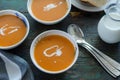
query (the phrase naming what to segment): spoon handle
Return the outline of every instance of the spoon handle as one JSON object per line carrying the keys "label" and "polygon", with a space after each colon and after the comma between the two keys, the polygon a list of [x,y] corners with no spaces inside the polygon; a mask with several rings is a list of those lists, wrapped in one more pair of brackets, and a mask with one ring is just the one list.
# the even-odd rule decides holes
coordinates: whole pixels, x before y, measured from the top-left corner
{"label": "spoon handle", "polygon": [[118,70],[113,66],[106,60],[100,55],[98,53],[94,48],[93,50],[94,47],[87,43],[83,43],[82,46],[88,50],[97,60],[109,74],[116,78],[116,77],[120,75],[120,71]]}
{"label": "spoon handle", "polygon": [[95,51],[108,62],[117,69],[120,70],[120,64],[118,62],[106,55],[102,52],[91,45],[86,42],[87,45],[89,46]]}
{"label": "spoon handle", "polygon": [[[84,46],[90,53],[91,51],[91,53],[97,60],[106,71],[111,75],[116,78],[119,74],[119,73],[120,72],[116,71],[116,69],[107,62],[97,54],[98,55],[94,55],[96,54],[92,49],[91,50],[89,46]],[[116,74],[117,72],[118,74]]]}

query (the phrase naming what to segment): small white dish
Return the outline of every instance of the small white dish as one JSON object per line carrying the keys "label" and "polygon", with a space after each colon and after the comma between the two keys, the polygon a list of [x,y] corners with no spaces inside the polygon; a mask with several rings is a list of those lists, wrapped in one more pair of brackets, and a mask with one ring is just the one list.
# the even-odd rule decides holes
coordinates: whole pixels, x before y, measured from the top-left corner
{"label": "small white dish", "polygon": [[26,38],[28,35],[30,27],[29,24],[28,19],[21,13],[17,11],[13,10],[1,10],[0,12],[0,16],[5,15],[12,15],[16,16],[22,20],[25,24],[27,29],[25,36],[17,43],[13,45],[9,46],[5,46],[4,48],[4,46],[0,46],[0,49],[6,50],[15,48],[16,47],[22,43]]}
{"label": "small white dish", "polygon": [[[63,31],[57,30],[49,30],[47,31],[46,31],[38,35],[33,41],[31,45],[30,52],[30,56],[34,65],[40,70],[46,73],[51,74],[56,74],[64,72],[71,68],[75,63],[77,59],[79,54],[79,50],[78,46],[76,42],[72,37],[72,36],[67,33]],[[34,56],[34,49],[36,45],[38,42],[39,41],[43,38],[47,36],[49,36],[50,35],[58,35],[62,36],[66,38],[73,44],[75,51],[75,56],[73,62],[66,68],[62,70],[56,71],[50,71],[43,68],[39,65],[37,63]]]}
{"label": "small white dish", "polygon": [[99,8],[98,7],[88,6],[81,4],[80,0],[71,0],[73,6],[74,6],[79,9],[90,12],[97,12],[102,11],[109,5],[116,2],[118,0],[111,0],[105,5]]}
{"label": "small white dish", "polygon": [[67,1],[68,9],[65,15],[57,20],[51,21],[47,21],[41,20],[34,16],[34,14],[33,14],[31,9],[32,1],[34,0],[28,0],[27,5],[28,11],[32,18],[39,22],[40,23],[47,25],[50,25],[58,23],[64,19],[65,18],[66,18],[69,13],[71,9],[71,0],[65,0]]}

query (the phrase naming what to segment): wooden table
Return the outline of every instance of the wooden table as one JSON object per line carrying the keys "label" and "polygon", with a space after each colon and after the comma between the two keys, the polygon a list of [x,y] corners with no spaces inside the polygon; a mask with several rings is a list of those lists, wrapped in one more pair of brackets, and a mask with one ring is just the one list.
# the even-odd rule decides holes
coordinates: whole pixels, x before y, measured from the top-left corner
{"label": "wooden table", "polygon": [[[0,0],[0,10],[11,9],[19,11],[25,15],[28,19],[30,23],[30,31],[28,36],[26,40],[19,46],[18,47],[11,50],[8,50],[8,52],[10,52],[23,58],[27,61],[32,69],[35,79],[36,80],[120,80],[120,78],[115,79],[108,74],[94,58],[88,51],[83,48],[79,46],[79,52],[80,50],[79,57],[76,63],[72,68],[65,72],[60,74],[54,75],[47,74],[40,71],[34,66],[30,58],[30,47],[33,40],[37,35],[47,30],[51,30],[55,29],[64,31],[66,32],[68,25],[72,23],[77,24],[79,25],[85,34],[85,38],[87,42],[94,46],[103,52],[117,61],[120,62],[120,45],[119,43],[115,44],[107,44],[102,41],[99,37],[97,30],[97,25],[100,19],[104,14],[104,12],[99,12],[95,13],[85,12],[76,8],[72,6],[72,9],[70,14],[61,22],[55,25],[49,26],[41,24],[35,21],[29,14],[27,10],[27,0]],[[79,13],[77,14],[79,15],[73,15],[71,14],[75,12]]]}

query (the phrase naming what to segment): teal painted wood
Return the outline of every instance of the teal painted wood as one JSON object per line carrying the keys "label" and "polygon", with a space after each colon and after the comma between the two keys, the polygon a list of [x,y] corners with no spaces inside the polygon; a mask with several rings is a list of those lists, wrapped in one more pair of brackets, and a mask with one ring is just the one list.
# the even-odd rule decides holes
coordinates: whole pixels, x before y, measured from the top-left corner
{"label": "teal painted wood", "polygon": [[0,7],[1,11],[3,9],[12,9],[17,10],[22,12],[27,10],[27,6],[26,3],[27,5],[27,0],[0,0]]}
{"label": "teal painted wood", "polygon": [[44,25],[37,22],[33,19],[32,19],[27,10],[27,0],[0,0],[0,10],[11,9],[19,11],[23,13],[28,19],[30,23],[30,32],[27,38],[21,45],[14,49],[8,51],[25,59],[30,65],[34,74],[35,80],[120,80],[119,78],[115,79],[108,74],[101,66],[92,56],[90,53],[83,48],[79,46],[80,54],[79,52],[79,57],[75,65],[70,69],[64,73],[53,75],[47,74],[40,71],[35,67],[31,61],[29,52],[30,50],[30,46],[33,40],[36,36],[42,32],[47,30],[56,29],[66,31],[69,24],[74,23],[79,25],[82,29],[85,34],[85,38],[87,42],[88,42],[105,53],[119,62],[120,62],[120,44],[118,44],[110,45],[103,42],[99,37],[97,31],[97,25],[99,20],[104,14],[103,12],[97,13],[90,13],[79,10],[74,7],[73,6],[71,12],[74,11],[80,12],[80,15],[73,17],[69,14],[63,21],[55,25],[49,26]]}

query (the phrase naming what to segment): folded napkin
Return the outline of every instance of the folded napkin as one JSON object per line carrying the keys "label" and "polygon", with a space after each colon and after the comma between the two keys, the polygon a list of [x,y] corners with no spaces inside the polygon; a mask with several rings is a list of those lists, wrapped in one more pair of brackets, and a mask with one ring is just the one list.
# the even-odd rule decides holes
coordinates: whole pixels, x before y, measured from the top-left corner
{"label": "folded napkin", "polygon": [[21,58],[10,53],[0,50],[0,80],[34,80],[32,72],[27,62]]}

